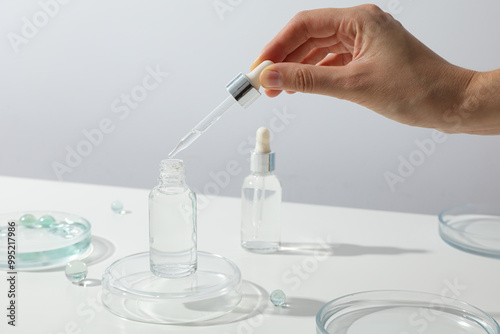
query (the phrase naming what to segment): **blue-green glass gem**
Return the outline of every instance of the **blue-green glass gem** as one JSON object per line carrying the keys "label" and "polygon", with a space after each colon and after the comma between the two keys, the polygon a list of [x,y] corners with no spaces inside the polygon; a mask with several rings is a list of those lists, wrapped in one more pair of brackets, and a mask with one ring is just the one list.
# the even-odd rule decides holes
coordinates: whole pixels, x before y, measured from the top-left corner
{"label": "blue-green glass gem", "polygon": [[40,217],[38,221],[38,223],[42,226],[40,227],[49,228],[56,222],[54,218],[55,217],[53,217],[49,215],[45,215],[41,217]]}
{"label": "blue-green glass gem", "polygon": [[78,260],[75,260],[68,263],[65,268],[65,273],[67,278],[73,283],[77,283],[85,279],[88,273],[87,265],[83,262]]}
{"label": "blue-green glass gem", "polygon": [[63,233],[65,238],[70,238],[74,237],[77,233],[77,231],[72,225],[68,225],[64,227],[63,226],[62,231]]}
{"label": "blue-green glass gem", "polygon": [[53,233],[59,236],[66,238],[71,238],[78,234],[78,230],[71,224],[70,224],[63,222],[56,222],[50,226],[49,232]]}
{"label": "blue-green glass gem", "polygon": [[53,224],[52,224],[49,230],[49,232],[56,233],[62,229],[66,224],[61,222],[57,222]]}
{"label": "blue-green glass gem", "polygon": [[276,306],[283,306],[286,300],[286,296],[284,292],[282,290],[276,289],[278,290],[274,290],[270,295],[270,299],[272,303]]}
{"label": "blue-green glass gem", "polygon": [[121,201],[116,200],[111,203],[111,208],[115,213],[119,213],[120,214],[123,210],[123,205]]}
{"label": "blue-green glass gem", "polygon": [[53,224],[52,224],[49,230],[49,232],[59,235],[63,237],[67,234],[65,230],[64,230],[68,225],[67,223],[63,222],[57,222]]}
{"label": "blue-green glass gem", "polygon": [[36,217],[34,215],[30,214],[24,214],[20,219],[20,224],[29,228],[34,228],[39,227],[38,221]]}

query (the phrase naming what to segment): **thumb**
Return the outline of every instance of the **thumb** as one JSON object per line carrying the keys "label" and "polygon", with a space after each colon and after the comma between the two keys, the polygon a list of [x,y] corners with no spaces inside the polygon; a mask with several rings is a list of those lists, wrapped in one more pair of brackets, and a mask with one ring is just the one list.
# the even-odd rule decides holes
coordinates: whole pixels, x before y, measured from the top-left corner
{"label": "thumb", "polygon": [[279,63],[268,66],[264,69],[260,76],[260,81],[262,86],[267,89],[274,90],[283,90],[326,95],[335,96],[340,93],[341,86],[338,78],[346,76],[341,66],[322,66],[294,63]]}

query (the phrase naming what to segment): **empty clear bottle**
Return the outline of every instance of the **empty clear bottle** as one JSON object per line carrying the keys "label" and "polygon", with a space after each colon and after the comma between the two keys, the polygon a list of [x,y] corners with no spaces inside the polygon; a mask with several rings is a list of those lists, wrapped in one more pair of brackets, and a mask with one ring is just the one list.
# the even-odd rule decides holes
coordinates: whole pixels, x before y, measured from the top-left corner
{"label": "empty clear bottle", "polygon": [[185,174],[183,161],[174,159],[161,160],[159,183],[149,194],[149,223],[150,245],[150,268],[155,275],[168,278],[175,278],[187,276],[195,272],[197,268],[197,243],[196,220],[196,194],[185,184]]}
{"label": "empty clear bottle", "polygon": [[270,152],[269,134],[269,130],[265,128],[259,128],[257,131],[256,147],[251,156],[251,174],[245,178],[242,189],[242,211],[241,234],[241,246],[249,251],[266,253],[278,250],[280,246],[281,233],[280,212],[282,197],[282,190],[280,182],[274,174],[274,153]]}

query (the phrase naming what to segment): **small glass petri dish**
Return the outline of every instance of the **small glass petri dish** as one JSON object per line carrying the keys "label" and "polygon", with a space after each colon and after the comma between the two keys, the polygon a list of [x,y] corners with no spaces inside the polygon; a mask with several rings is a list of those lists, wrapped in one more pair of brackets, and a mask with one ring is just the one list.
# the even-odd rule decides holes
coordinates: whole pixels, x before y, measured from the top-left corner
{"label": "small glass petri dish", "polygon": [[[12,245],[15,244],[15,249],[14,263],[8,261],[7,255],[0,258],[0,269],[10,270],[13,263],[15,270],[24,271],[46,269],[64,266],[70,261],[84,258],[92,252],[91,241],[91,224],[84,218],[74,214],[54,211],[27,211],[23,212],[0,213],[0,254],[9,254],[7,250],[13,250]],[[14,222],[14,227],[8,224]]]}
{"label": "small glass petri dish", "polygon": [[390,333],[405,334],[500,334],[500,329],[496,321],[486,313],[466,303],[453,299],[437,295],[410,291],[369,291],[349,295],[330,301],[319,310],[316,317],[317,334],[367,334],[386,334]]}
{"label": "small glass petri dish", "polygon": [[500,205],[486,204],[467,204],[445,210],[439,214],[439,232],[442,239],[450,245],[460,250],[475,254],[489,257],[500,258]]}
{"label": "small glass petri dish", "polygon": [[197,322],[201,322],[222,316],[234,310],[239,304],[242,298],[242,281],[240,269],[231,261],[218,255],[204,252],[198,252],[198,269],[193,275],[172,279],[155,276],[150,270],[149,252],[145,252],[128,256],[117,261],[110,265],[103,274],[102,287],[102,303],[114,314],[127,319],[148,323],[165,324],[185,324]]}

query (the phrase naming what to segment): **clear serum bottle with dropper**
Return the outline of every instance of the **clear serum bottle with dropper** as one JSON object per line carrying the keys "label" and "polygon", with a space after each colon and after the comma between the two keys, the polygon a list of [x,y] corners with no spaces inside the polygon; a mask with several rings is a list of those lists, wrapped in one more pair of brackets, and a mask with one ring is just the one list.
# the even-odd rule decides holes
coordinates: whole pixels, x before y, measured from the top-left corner
{"label": "clear serum bottle with dropper", "polygon": [[187,276],[194,273],[197,268],[197,232],[196,221],[197,217],[196,194],[185,184],[185,174],[183,161],[176,159],[161,160],[160,169],[159,184],[150,192],[149,199],[150,269],[155,275],[166,278],[177,278]]}
{"label": "clear serum bottle with dropper", "polygon": [[257,130],[256,146],[253,152],[252,151],[250,164],[251,174],[245,178],[242,189],[242,210],[241,233],[241,244],[243,248],[252,252],[267,253],[273,252],[279,249],[280,245],[281,234],[280,211],[282,199],[282,190],[280,182],[274,173],[275,165],[275,155],[270,148],[270,134],[268,128],[262,127]]}

